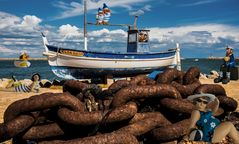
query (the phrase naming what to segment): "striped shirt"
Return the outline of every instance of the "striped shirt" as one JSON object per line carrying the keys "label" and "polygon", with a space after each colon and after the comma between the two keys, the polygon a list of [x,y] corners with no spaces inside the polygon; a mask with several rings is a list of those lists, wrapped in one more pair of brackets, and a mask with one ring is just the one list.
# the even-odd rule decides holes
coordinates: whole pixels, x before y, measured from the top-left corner
{"label": "striped shirt", "polygon": [[31,87],[30,86],[26,86],[26,85],[21,84],[17,86],[15,86],[15,91],[18,92],[30,92],[31,91]]}

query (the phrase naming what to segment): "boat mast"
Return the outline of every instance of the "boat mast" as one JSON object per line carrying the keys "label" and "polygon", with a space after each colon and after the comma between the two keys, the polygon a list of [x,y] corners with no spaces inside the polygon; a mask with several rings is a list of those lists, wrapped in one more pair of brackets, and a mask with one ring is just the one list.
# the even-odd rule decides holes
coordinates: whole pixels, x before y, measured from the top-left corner
{"label": "boat mast", "polygon": [[134,30],[137,30],[137,21],[138,17],[139,16],[135,15],[134,24]]}
{"label": "boat mast", "polygon": [[87,9],[86,5],[87,7],[87,2],[86,4],[87,0],[82,1],[84,2],[84,49],[87,50],[87,18],[86,17]]}

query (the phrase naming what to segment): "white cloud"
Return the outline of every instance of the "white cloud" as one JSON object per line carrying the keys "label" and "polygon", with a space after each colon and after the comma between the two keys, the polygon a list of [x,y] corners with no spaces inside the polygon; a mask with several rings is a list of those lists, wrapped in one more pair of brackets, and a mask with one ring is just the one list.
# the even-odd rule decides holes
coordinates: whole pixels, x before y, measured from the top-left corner
{"label": "white cloud", "polygon": [[151,32],[151,38],[158,41],[165,41],[174,40],[175,42],[184,43],[199,43],[210,44],[221,43],[220,38],[227,39],[229,39],[236,42],[239,42],[239,27],[227,25],[217,24],[202,24],[204,25],[197,24],[199,25],[183,26],[179,27],[159,28],[150,28]]}
{"label": "white cloud", "polygon": [[219,0],[200,0],[202,1],[192,2],[194,3],[182,4],[178,6],[185,7],[194,6],[206,4],[211,3],[217,2]]}
{"label": "white cloud", "polygon": [[35,50],[38,51],[35,56],[39,55],[39,47],[36,48],[38,49],[34,49],[35,47],[40,45],[40,43],[43,43],[39,40],[40,38],[40,34],[39,30],[43,27],[40,24],[42,20],[39,18],[33,15],[25,15],[25,16],[21,18],[11,14],[3,12],[0,12],[0,45],[1,51],[4,51],[4,53],[1,53],[1,57],[3,55],[17,57],[17,56],[21,50],[25,50],[29,52],[29,53],[33,53]]}
{"label": "white cloud", "polygon": [[17,52],[14,50],[0,45],[0,53],[4,54],[15,53]]}
{"label": "white cloud", "polygon": [[[43,46],[42,45],[42,41],[40,37],[39,29],[44,29],[44,34],[48,37],[50,44],[51,44],[68,48],[74,48],[83,49],[83,29],[73,25],[67,24],[63,25],[58,28],[48,25],[41,26],[41,19],[35,16],[26,15],[22,18],[6,13],[0,11],[0,51],[6,55],[13,55],[17,56],[19,51],[25,50],[30,52],[30,56],[35,57],[42,57]],[[189,25],[177,27],[170,27],[166,28],[154,27],[150,28],[150,35],[151,47],[154,52],[159,47],[171,48],[171,46],[175,46],[175,43],[180,43],[185,49],[194,51],[193,50],[195,47],[206,48],[213,46],[219,49],[228,44],[239,50],[239,27],[237,26],[218,24],[199,24],[195,25]],[[88,36],[89,48],[99,51],[105,50],[110,52],[110,50],[115,51],[116,46],[120,50],[126,50],[127,31],[123,29],[115,29],[113,30],[104,28],[100,30],[88,31]],[[74,6],[78,6],[75,3]]]}
{"label": "white cloud", "polygon": [[106,37],[108,38],[100,38],[95,42],[112,42],[112,38]]}
{"label": "white cloud", "polygon": [[117,42],[126,43],[127,32],[121,29],[111,30],[109,30],[105,28],[103,29],[89,32],[89,36],[88,36],[89,38],[93,37],[93,40],[97,42]]}
{"label": "white cloud", "polygon": [[81,34],[78,27],[70,25],[71,24],[68,24],[60,26],[58,30],[59,34],[64,36],[65,37],[72,38],[70,37],[80,36]]}
{"label": "white cloud", "polygon": [[127,36],[127,32],[121,29],[111,30],[111,31],[105,28],[102,28],[104,29],[89,32],[89,35],[94,37],[98,37],[104,35],[112,35],[113,37],[113,35],[117,37],[119,36],[126,37]]}
{"label": "white cloud", "polygon": [[0,29],[3,29],[13,25],[16,23],[19,23],[21,19],[18,17],[7,13],[3,12],[0,11]]}
{"label": "white cloud", "polygon": [[[136,4],[134,3],[140,4],[145,3],[145,0],[120,0],[114,1],[102,0],[98,1],[92,0],[87,0],[87,10],[89,11],[94,10],[98,10],[96,9],[100,8],[98,7],[103,5],[103,3],[107,3],[107,4],[110,8],[117,7],[128,8],[126,9],[130,10],[132,9],[132,5]],[[63,12],[58,16],[54,17],[54,19],[61,19],[75,16],[80,15],[82,15],[84,11],[83,4],[81,3],[73,2],[69,3],[69,4],[62,1],[55,3],[54,6],[59,8],[63,10]],[[146,10],[150,9],[150,6],[148,5],[147,4],[144,8],[144,10]]]}
{"label": "white cloud", "polygon": [[149,5],[145,5],[144,7],[136,11],[133,11],[129,13],[129,15],[134,16],[138,16],[142,15],[147,11],[151,11],[151,6]]}
{"label": "white cloud", "polygon": [[32,46],[33,42],[32,44],[32,39],[30,39],[24,38],[26,39],[22,38],[2,38],[2,40],[1,44],[7,46],[23,45],[25,46],[29,45],[27,46]]}
{"label": "white cloud", "polygon": [[6,34],[10,33],[13,34],[26,33],[39,31],[40,27],[39,25],[42,20],[39,18],[33,15],[26,15],[22,18],[16,16],[8,13],[2,12],[0,12],[0,32],[2,32]]}
{"label": "white cloud", "polygon": [[110,32],[108,29],[104,28],[103,29],[90,32],[89,33],[90,35],[95,36],[99,36],[107,34]]}
{"label": "white cloud", "polygon": [[27,15],[23,17],[23,20],[21,24],[24,26],[29,27],[39,26],[38,25],[39,23],[43,21],[39,18],[33,15]]}

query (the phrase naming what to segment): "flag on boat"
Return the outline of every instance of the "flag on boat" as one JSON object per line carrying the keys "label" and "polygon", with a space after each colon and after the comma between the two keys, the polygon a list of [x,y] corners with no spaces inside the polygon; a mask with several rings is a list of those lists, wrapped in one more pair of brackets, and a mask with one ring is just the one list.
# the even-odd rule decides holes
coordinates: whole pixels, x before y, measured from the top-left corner
{"label": "flag on boat", "polygon": [[109,22],[111,15],[111,11],[108,6],[104,3],[103,5],[103,9],[99,8],[98,7],[98,12],[96,16],[96,22],[97,20],[96,24],[103,25],[101,24],[105,25],[109,24]]}

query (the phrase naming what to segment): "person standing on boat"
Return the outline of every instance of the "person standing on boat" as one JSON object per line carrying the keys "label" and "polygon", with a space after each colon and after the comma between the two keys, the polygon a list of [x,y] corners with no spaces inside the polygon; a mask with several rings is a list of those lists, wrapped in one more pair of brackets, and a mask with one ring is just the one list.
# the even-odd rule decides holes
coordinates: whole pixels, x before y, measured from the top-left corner
{"label": "person standing on boat", "polygon": [[103,23],[104,17],[104,13],[102,9],[100,8],[98,8],[98,12],[96,16],[96,24],[98,25],[102,25]]}
{"label": "person standing on boat", "polygon": [[104,15],[103,24],[105,25],[109,24],[109,21],[111,16],[111,12],[107,5],[104,3],[103,6],[103,11]]}
{"label": "person standing on boat", "polygon": [[[234,48],[230,47],[227,46],[226,50],[226,54],[223,60],[224,62],[221,66],[220,68],[219,77],[215,79],[214,80],[215,83],[218,83],[222,81],[223,84],[227,84],[230,80],[230,69],[235,67],[235,61],[233,53],[233,49]],[[226,72],[225,70],[226,68]]]}

